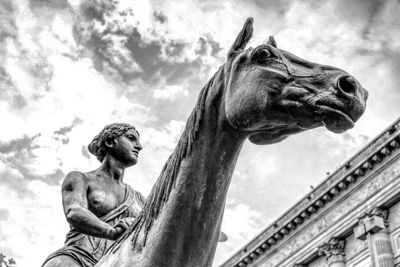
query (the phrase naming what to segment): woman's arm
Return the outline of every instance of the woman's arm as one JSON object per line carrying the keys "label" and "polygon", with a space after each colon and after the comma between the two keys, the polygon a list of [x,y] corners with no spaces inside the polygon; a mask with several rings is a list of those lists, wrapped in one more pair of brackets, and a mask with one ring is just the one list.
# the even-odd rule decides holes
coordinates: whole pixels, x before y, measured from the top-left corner
{"label": "woman's arm", "polygon": [[66,177],[62,186],[62,199],[64,211],[67,221],[80,232],[89,235],[114,240],[118,238],[126,229],[123,229],[125,225],[120,224],[115,228],[100,219],[88,209],[87,195],[88,187],[88,177],[82,173],[74,171],[68,174]]}

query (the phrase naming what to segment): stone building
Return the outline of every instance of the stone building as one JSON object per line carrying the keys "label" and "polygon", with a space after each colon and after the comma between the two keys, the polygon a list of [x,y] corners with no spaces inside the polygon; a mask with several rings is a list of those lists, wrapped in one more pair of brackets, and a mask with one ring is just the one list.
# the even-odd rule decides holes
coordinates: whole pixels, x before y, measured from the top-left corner
{"label": "stone building", "polygon": [[249,266],[272,267],[297,267],[306,266],[313,267],[322,266],[339,267],[343,266],[356,267],[383,267],[400,266],[400,118],[346,162],[311,192],[224,263],[220,267],[240,267]]}

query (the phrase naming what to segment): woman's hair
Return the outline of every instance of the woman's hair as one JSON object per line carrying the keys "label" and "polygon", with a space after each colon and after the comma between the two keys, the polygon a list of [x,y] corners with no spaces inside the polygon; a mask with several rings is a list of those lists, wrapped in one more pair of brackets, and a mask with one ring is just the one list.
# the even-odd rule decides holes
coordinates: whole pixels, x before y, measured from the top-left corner
{"label": "woman's hair", "polygon": [[127,131],[132,129],[136,131],[136,130],[132,125],[125,123],[113,123],[108,125],[107,125],[102,129],[98,135],[96,135],[88,146],[88,149],[91,154],[95,155],[97,159],[101,162],[102,162],[107,153],[107,147],[104,143],[109,140],[113,140],[124,134]]}

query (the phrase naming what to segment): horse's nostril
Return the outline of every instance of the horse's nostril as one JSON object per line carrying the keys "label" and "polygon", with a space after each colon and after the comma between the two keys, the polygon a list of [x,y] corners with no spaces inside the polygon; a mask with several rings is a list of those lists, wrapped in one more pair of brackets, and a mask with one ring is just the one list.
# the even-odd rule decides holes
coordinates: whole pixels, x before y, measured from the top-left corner
{"label": "horse's nostril", "polygon": [[356,83],[351,77],[347,76],[343,76],[338,79],[338,85],[339,89],[346,93],[351,94],[355,93],[357,88],[357,84]]}

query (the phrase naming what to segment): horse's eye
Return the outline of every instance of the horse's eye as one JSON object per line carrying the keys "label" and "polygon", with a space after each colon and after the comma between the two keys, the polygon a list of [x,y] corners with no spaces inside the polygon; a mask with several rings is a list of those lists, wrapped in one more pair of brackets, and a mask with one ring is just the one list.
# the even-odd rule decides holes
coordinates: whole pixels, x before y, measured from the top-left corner
{"label": "horse's eye", "polygon": [[257,59],[258,60],[262,62],[263,62],[269,59],[271,55],[272,54],[268,51],[270,50],[264,49],[262,49],[258,52]]}

